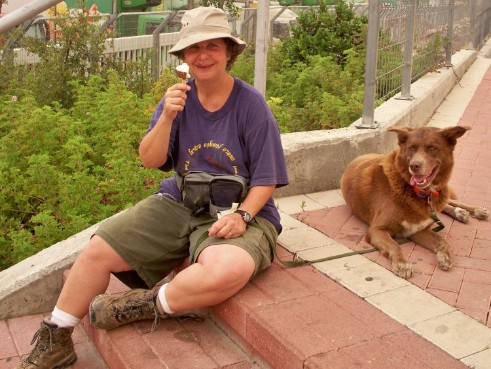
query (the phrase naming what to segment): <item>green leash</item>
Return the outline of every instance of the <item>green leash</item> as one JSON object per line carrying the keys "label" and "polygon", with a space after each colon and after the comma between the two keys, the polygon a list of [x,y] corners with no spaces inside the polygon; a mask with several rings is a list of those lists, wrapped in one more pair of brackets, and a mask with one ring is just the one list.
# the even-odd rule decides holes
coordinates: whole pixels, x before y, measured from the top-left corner
{"label": "green leash", "polygon": [[337,255],[330,256],[313,260],[284,260],[279,257],[276,250],[277,245],[276,244],[267,233],[263,231],[257,222],[254,221],[248,224],[251,226],[260,229],[267,238],[273,250],[274,255],[278,261],[287,267],[296,267],[301,266],[307,264],[312,264],[336,259],[345,257],[373,252],[378,250],[376,248],[366,249],[349,252]]}
{"label": "green leash", "polygon": [[[360,255],[377,251],[380,251],[376,248],[372,248],[353,251],[321,258],[312,260],[302,260],[298,259],[290,260],[284,260],[279,257],[276,250],[277,246],[276,242],[271,238],[269,234],[265,232],[255,220],[252,220],[248,225],[256,228],[262,231],[262,232],[267,238],[273,250],[275,258],[282,264],[287,267],[296,267],[308,264],[313,264],[337,259],[356,255]],[[431,231],[437,232],[441,231],[445,227],[434,211],[430,200],[429,202],[431,210],[430,215],[437,225]],[[197,246],[203,242],[208,237],[207,232],[204,232],[197,241]],[[411,241],[408,239],[399,239],[395,241],[400,245]]]}

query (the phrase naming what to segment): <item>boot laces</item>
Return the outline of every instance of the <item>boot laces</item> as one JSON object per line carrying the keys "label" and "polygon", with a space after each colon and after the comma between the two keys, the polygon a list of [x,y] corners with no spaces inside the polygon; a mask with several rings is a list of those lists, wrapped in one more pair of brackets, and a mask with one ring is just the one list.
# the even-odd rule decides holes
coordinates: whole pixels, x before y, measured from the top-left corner
{"label": "boot laces", "polygon": [[[34,364],[36,359],[41,356],[43,352],[47,351],[52,352],[53,350],[53,342],[52,331],[47,327],[41,327],[34,335],[31,341],[32,346],[36,341],[36,345],[29,355],[26,360],[29,363]],[[47,335],[49,336],[49,344],[48,347],[44,341],[43,343],[43,336],[42,338],[43,331],[47,331]]]}
{"label": "boot laces", "polygon": [[115,316],[118,321],[123,321],[127,319],[131,319],[136,318],[137,320],[144,319],[149,319],[153,318],[154,320],[151,331],[153,333],[158,326],[161,318],[165,318],[165,315],[162,315],[158,312],[155,301],[142,297],[128,302],[122,306],[116,305],[112,307],[113,312]]}

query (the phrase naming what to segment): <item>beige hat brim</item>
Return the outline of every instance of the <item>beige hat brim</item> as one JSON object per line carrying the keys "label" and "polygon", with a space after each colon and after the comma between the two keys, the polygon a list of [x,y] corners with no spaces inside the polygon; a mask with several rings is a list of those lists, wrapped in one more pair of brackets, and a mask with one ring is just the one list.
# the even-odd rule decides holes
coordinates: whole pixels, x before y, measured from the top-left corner
{"label": "beige hat brim", "polygon": [[197,33],[189,34],[184,37],[177,42],[169,51],[169,53],[175,56],[179,56],[178,54],[186,48],[194,44],[204,41],[221,38],[228,38],[234,41],[239,47],[239,54],[243,52],[247,45],[245,42],[233,36],[228,33],[216,32],[212,33],[208,32],[209,33]]}

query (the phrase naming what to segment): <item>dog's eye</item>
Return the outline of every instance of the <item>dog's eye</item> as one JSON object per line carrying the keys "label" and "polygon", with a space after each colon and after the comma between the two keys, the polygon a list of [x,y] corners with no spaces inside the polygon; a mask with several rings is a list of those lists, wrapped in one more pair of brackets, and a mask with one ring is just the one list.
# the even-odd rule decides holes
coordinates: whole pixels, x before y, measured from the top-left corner
{"label": "dog's eye", "polygon": [[427,149],[428,152],[432,153],[436,153],[438,151],[437,147],[433,146],[429,146]]}

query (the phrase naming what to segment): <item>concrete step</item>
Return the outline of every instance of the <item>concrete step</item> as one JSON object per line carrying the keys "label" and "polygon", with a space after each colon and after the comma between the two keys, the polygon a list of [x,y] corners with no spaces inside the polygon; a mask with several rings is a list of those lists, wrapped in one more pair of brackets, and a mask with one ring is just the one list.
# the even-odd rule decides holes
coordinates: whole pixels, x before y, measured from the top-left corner
{"label": "concrete step", "polygon": [[[257,363],[237,342],[239,338],[232,339],[229,334],[234,334],[217,325],[207,309],[192,311],[205,319],[189,319],[185,317],[174,319],[165,319],[160,321],[155,331],[151,333],[153,321],[141,321],[126,325],[110,331],[96,329],[90,325],[88,315],[83,319],[82,325],[106,363],[109,369],[131,369],[176,368],[217,369],[221,368],[234,369],[266,369],[270,367]],[[116,278],[112,276],[107,292],[111,294],[130,289]]]}

